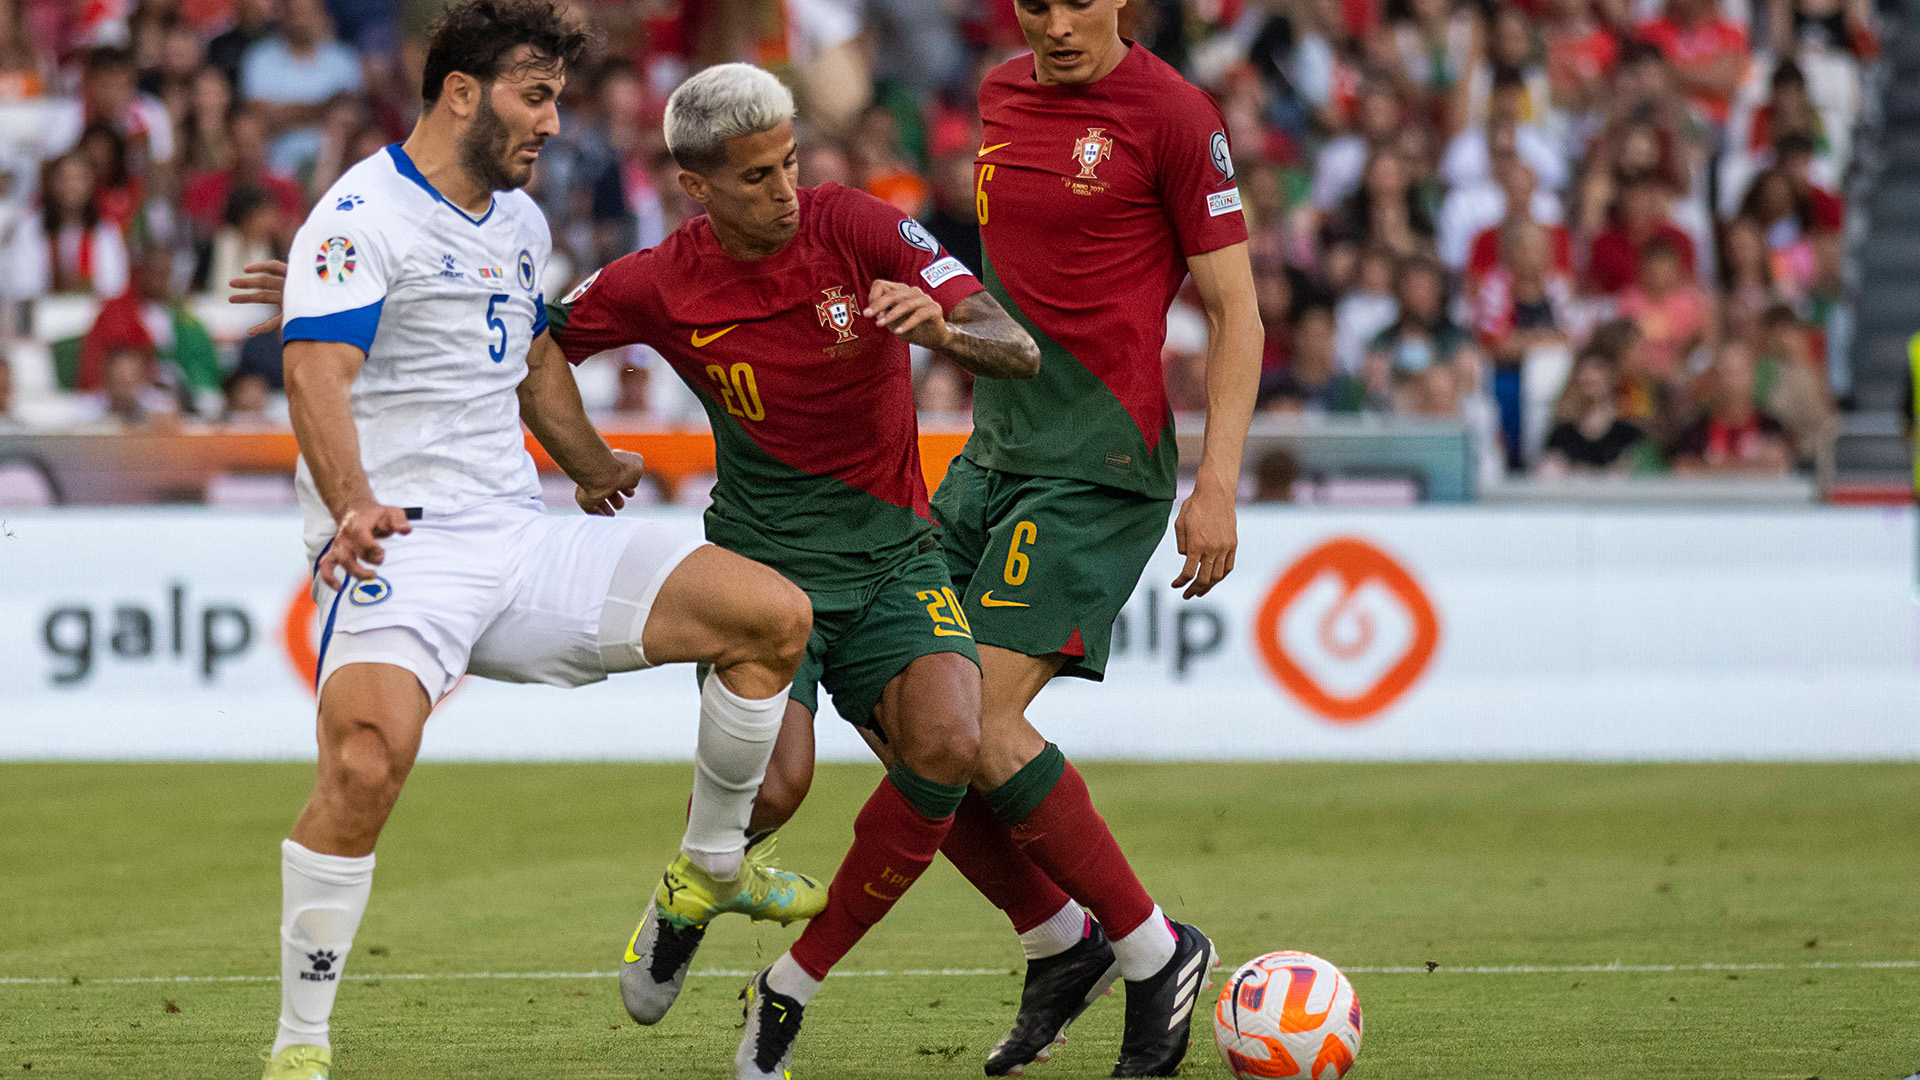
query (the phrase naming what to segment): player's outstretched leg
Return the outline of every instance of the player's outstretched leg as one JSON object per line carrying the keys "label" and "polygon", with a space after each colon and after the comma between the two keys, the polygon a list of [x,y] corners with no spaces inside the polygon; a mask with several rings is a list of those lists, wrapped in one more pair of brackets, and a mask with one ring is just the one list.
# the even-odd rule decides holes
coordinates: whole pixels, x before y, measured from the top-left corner
{"label": "player's outstretched leg", "polygon": [[1065,1041],[1064,1032],[1092,1002],[1108,992],[1121,971],[1103,928],[1044,874],[1013,841],[1010,831],[978,791],[969,791],[941,850],[970,883],[1007,915],[1019,935],[1028,966],[1018,1014],[1012,1029],[990,1052],[984,1065],[987,1076],[1010,1075],[1028,1063],[1048,1061],[1053,1044]]}
{"label": "player's outstretched leg", "polygon": [[[1126,1026],[1115,1076],[1171,1075],[1186,1054],[1193,1006],[1208,984],[1213,958],[1211,943],[1195,929],[1168,920],[1141,885],[1104,820],[1094,808],[1085,782],[1056,746],[1046,741],[1025,718],[1025,708],[1065,662],[1063,656],[1034,657],[982,644],[982,749],[975,783],[996,815],[1012,829],[1014,841],[1053,882],[1091,911],[1110,940],[1128,991]],[[1028,1004],[1023,995],[1022,1020],[1028,1020]]]}
{"label": "player's outstretched leg", "polygon": [[[644,660],[653,664],[692,660],[711,666],[703,680],[692,799],[680,856],[668,866],[624,953],[620,981],[625,1008],[641,1024],[657,1023],[673,1004],[710,920],[729,911],[785,923],[816,915],[826,904],[826,890],[812,879],[773,867],[769,843],[746,852],[749,818],[788,706],[788,691],[811,631],[811,609],[805,594],[775,571],[709,544],[690,553],[670,573],[650,605],[634,604]],[[617,603],[624,585],[617,574],[610,603]]]}
{"label": "player's outstretched leg", "polygon": [[289,839],[282,842],[282,1002],[278,1030],[264,1075],[265,1080],[328,1080],[331,1063],[329,1020],[342,972],[370,893],[375,843],[413,764],[431,702],[414,672],[393,664],[353,663],[341,667],[327,679],[320,696],[318,730],[319,753],[316,786]]}
{"label": "player's outstretched leg", "polygon": [[791,949],[752,981],[746,992],[747,1026],[735,1060],[736,1080],[786,1080],[802,1012],[832,967],[888,912],[937,855],[974,770],[978,746],[979,676],[970,657],[943,651],[917,658],[888,683],[874,714],[895,756],[887,774],[855,819],[853,844],[831,882],[826,909],[811,921]]}

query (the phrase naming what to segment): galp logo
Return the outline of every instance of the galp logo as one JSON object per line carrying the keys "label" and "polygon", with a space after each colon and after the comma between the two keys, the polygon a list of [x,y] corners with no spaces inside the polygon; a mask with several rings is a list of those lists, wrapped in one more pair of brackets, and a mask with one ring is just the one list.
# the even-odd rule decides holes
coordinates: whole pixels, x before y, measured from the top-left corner
{"label": "galp logo", "polygon": [[1426,593],[1403,566],[1382,550],[1357,538],[1336,538],[1302,555],[1276,582],[1258,611],[1254,634],[1264,661],[1282,685],[1307,707],[1326,720],[1342,724],[1366,721],[1387,708],[1415,683],[1431,661],[1439,636],[1438,619]]}

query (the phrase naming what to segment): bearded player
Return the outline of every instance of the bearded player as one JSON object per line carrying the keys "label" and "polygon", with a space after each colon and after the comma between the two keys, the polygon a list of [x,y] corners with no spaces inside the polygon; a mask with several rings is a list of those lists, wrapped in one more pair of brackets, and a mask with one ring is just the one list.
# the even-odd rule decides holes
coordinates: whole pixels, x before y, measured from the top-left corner
{"label": "bearded player", "polygon": [[[831,969],[893,905],[934,859],[975,773],[981,676],[969,624],[940,555],[920,464],[907,344],[922,344],[982,377],[1032,378],[1040,361],[1034,342],[922,226],[876,198],[835,185],[798,188],[792,97],[772,74],[745,64],[708,68],[681,85],[669,99],[664,126],[684,190],[708,210],[652,248],[608,264],[551,312],[549,331],[572,361],[621,345],[647,343],[663,355],[707,408],[717,445],[718,475],[705,525],[709,540],[776,569],[806,590],[814,609],[813,631],[787,707],[788,726],[811,771],[810,728],[821,686],[880,751],[889,772],[855,819],[853,844],[830,886],[826,908],[781,958],[745,989],[747,1023],[734,1065],[739,1079],[785,1078],[806,1005]],[[657,1023],[674,1001],[704,930],[704,910],[681,911],[670,871],[630,942],[621,971],[622,1000],[640,1023]]]}
{"label": "bearded player", "polygon": [[1175,493],[1177,452],[1160,360],[1167,307],[1190,274],[1206,310],[1208,414],[1197,484],[1173,525],[1185,566],[1173,585],[1190,598],[1204,594],[1231,570],[1236,546],[1234,499],[1258,381],[1262,336],[1232,160],[1218,107],[1154,54],[1118,35],[1119,0],[1013,0],[1031,50],[989,72],[978,93],[984,133],[974,172],[986,288],[1034,337],[1044,356],[1037,379],[975,381],[974,432],[932,498],[948,562],[978,644],[983,674],[980,758],[972,788],[942,849],[969,880],[1011,917],[1029,961],[1019,1016],[986,1062],[988,1075],[1006,1075],[1040,1056],[1118,970],[1126,985],[1125,1031],[1114,1076],[1171,1075],[1186,1053],[1191,1013],[1212,961],[1211,944],[1195,928],[1165,919],[1135,875],[1073,766],[1024,716],[1027,706],[1054,677],[1103,678],[1113,624],[1164,533]]}
{"label": "bearded player", "polygon": [[326,1080],[332,1068],[329,1021],[343,966],[370,894],[375,844],[415,758],[429,712],[463,674],[574,687],[620,672],[674,661],[704,664],[695,782],[679,870],[703,919],[727,910],[784,921],[818,912],[826,899],[811,881],[769,869],[745,852],[744,832],[811,629],[807,597],[772,570],[710,544],[690,543],[633,520],[546,514],[521,431],[522,418],[578,484],[582,508],[607,516],[619,509],[641,479],[638,458],[612,452],[588,422],[566,365],[529,366],[528,347],[547,325],[541,280],[551,247],[545,220],[523,191],[543,142],[558,131],[556,100],[587,39],[546,0],[464,0],[446,11],[425,55],[422,115],[410,137],[353,166],[327,193],[297,235],[294,250],[312,261],[285,284],[285,381],[301,455],[296,475],[319,606],[328,611],[317,674],[319,762],[315,790],[282,848],[282,1009],[266,1080]]}

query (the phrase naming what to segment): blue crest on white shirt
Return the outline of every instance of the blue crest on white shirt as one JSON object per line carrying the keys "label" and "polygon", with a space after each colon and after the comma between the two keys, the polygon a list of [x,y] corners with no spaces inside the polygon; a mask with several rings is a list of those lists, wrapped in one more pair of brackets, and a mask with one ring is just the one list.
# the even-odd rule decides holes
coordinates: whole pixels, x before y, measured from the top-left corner
{"label": "blue crest on white shirt", "polygon": [[518,281],[522,288],[530,292],[535,288],[535,271],[534,264],[529,251],[523,249],[519,254],[517,262]]}

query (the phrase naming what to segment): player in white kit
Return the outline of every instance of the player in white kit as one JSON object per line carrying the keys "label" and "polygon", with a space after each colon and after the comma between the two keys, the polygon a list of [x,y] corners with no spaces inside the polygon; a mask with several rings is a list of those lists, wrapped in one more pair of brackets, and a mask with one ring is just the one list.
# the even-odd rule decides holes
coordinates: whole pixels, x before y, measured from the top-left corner
{"label": "player in white kit", "polygon": [[[680,858],[668,869],[708,896],[709,910],[789,921],[819,912],[826,889],[745,853],[745,828],[811,628],[807,596],[776,572],[707,543],[681,541],[642,523],[612,517],[641,479],[638,456],[610,450],[588,421],[565,361],[528,366],[529,343],[543,331],[548,229],[525,185],[543,142],[559,130],[555,100],[587,40],[548,0],[459,0],[436,28],[425,63],[424,113],[409,138],[352,167],[324,196],[296,236],[284,306],[286,383],[301,454],[297,477],[319,608],[327,614],[317,681],[319,761],[315,790],[283,847],[282,1010],[267,1080],[327,1080],[332,1066],[327,1026],[343,965],[370,892],[375,842],[414,761],[428,713],[463,674],[572,687],[662,662],[705,662],[692,803]],[[545,514],[521,419],[575,482],[586,516]]]}

